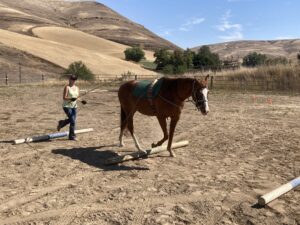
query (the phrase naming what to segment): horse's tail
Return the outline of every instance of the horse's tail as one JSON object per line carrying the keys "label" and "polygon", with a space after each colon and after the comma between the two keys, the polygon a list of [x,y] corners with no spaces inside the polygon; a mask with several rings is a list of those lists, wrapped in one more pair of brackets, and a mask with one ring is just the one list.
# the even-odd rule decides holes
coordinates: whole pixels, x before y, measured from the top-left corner
{"label": "horse's tail", "polygon": [[127,118],[126,114],[122,106],[121,107],[120,120],[121,118],[120,125],[122,129],[124,126],[124,130],[126,128],[127,124],[126,122]]}

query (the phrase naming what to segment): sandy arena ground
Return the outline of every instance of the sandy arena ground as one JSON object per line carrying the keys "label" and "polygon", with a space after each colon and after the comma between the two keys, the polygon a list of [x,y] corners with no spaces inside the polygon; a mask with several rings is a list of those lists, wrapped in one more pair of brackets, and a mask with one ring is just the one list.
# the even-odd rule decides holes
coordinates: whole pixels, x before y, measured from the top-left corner
{"label": "sandy arena ground", "polygon": [[[126,148],[117,148],[119,129],[119,106],[116,91],[90,93],[85,99],[90,103],[81,108],[78,114],[78,129],[93,127],[95,132],[78,136],[79,142],[71,142],[64,138],[46,142],[18,145],[13,145],[7,141],[18,138],[55,132],[57,121],[65,117],[61,108],[62,87],[33,87],[20,87],[0,88],[0,140],[0,224],[18,225],[23,224],[92,225],[107,224],[111,225],[196,224],[208,225],[213,224],[282,224],[293,225],[300,224],[300,188],[288,193],[261,209],[254,207],[258,196],[300,175],[300,96],[276,95],[259,95],[251,93],[231,93],[220,91],[212,92],[210,96],[210,114],[204,118],[190,103],[186,104],[175,133],[175,141],[186,140],[190,141],[190,145],[184,148],[176,149],[177,158],[170,158],[166,152],[157,156],[113,166],[104,166],[105,160],[115,155],[135,151],[133,141],[128,135],[125,139]],[[162,133],[155,118],[136,114],[135,119],[135,130],[143,147],[148,148],[152,142],[161,138]]]}

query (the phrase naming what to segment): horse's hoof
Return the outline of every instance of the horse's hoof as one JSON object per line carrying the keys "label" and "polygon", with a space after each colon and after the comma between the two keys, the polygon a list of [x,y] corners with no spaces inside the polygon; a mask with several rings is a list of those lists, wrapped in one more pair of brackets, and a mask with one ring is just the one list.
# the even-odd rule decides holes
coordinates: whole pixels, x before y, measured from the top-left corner
{"label": "horse's hoof", "polygon": [[118,145],[120,146],[118,147],[124,147],[126,145],[122,143]]}
{"label": "horse's hoof", "polygon": [[153,143],[151,145],[152,149],[153,148],[157,147],[157,144]]}
{"label": "horse's hoof", "polygon": [[170,157],[176,158],[176,154],[172,152],[170,152]]}
{"label": "horse's hoof", "polygon": [[146,151],[144,150],[139,150],[138,153],[139,156],[147,156],[148,155]]}

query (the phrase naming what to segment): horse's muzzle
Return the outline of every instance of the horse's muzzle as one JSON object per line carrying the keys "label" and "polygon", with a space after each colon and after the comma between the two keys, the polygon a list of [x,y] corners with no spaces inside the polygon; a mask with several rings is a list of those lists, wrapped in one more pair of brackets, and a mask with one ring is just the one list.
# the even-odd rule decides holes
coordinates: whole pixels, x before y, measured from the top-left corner
{"label": "horse's muzzle", "polygon": [[202,115],[206,115],[210,112],[208,111],[203,111],[205,112],[201,111]]}
{"label": "horse's muzzle", "polygon": [[209,112],[210,111],[203,108],[199,108],[198,110],[203,114],[201,115],[207,115]]}

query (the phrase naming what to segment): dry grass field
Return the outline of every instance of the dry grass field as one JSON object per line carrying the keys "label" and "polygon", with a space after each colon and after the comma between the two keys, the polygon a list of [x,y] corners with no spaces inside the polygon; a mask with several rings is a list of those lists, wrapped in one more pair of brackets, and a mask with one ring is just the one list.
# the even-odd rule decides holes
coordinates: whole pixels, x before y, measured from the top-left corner
{"label": "dry grass field", "polygon": [[[102,53],[98,51],[94,51],[87,49],[71,45],[42,39],[25,35],[15,33],[0,29],[0,42],[6,45],[29,53],[33,55],[41,58],[61,67],[66,68],[74,61],[82,61],[96,74],[121,74],[130,71],[137,74],[154,74],[153,72],[143,69],[142,69],[140,65],[136,64],[108,55]],[[83,38],[81,42],[86,42]]]}
{"label": "dry grass field", "polygon": [[[300,124],[300,96],[212,91],[210,97],[210,114],[204,118],[190,103],[186,104],[175,133],[175,141],[186,140],[190,142],[189,146],[175,150],[178,158],[170,158],[166,152],[156,156],[112,166],[104,166],[105,160],[115,155],[136,151],[133,142],[129,135],[125,139],[126,148],[117,148],[119,129],[119,105],[115,88],[109,88],[108,92],[95,91],[84,98],[89,102],[87,106],[80,106],[78,117],[78,129],[93,127],[95,132],[78,136],[79,142],[71,142],[63,138],[52,141],[20,145],[12,145],[9,140],[35,135],[55,132],[57,121],[65,117],[61,108],[61,93],[63,86],[21,86],[17,87],[0,88],[0,102],[2,106],[0,112],[0,171],[0,224],[12,225],[35,224],[115,225],[192,224],[246,224],[293,225],[300,224],[300,188],[288,193],[261,209],[254,207],[258,196],[300,175]],[[155,118],[136,114],[135,119],[135,130],[144,149],[161,137],[162,133]]]}
{"label": "dry grass field", "polygon": [[[97,52],[102,54],[107,55],[121,59],[125,59],[124,51],[130,46],[124,45],[91,35],[77,30],[70,29],[59,27],[39,27],[32,29],[33,34],[43,39],[60,43],[70,45]],[[154,52],[149,51],[145,51],[145,56],[147,60],[152,61],[156,60],[153,56]]]}

